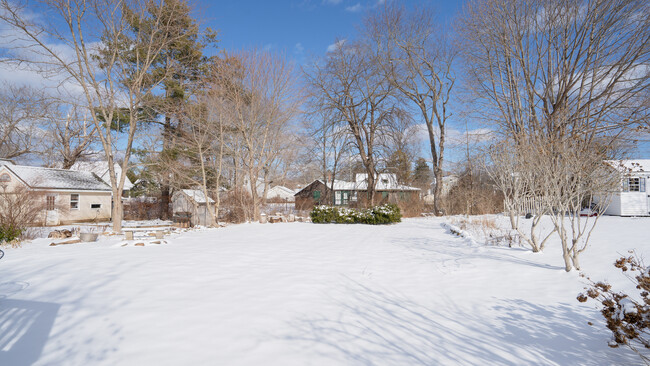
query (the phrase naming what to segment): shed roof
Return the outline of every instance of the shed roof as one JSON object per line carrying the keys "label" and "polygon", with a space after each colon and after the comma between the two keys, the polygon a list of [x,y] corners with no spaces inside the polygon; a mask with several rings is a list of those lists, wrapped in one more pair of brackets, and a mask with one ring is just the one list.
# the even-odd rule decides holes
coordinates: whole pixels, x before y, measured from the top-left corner
{"label": "shed roof", "polygon": [[605,162],[618,170],[623,173],[628,172],[650,172],[650,159],[635,159],[631,160],[609,160]]}
{"label": "shed roof", "polygon": [[211,202],[209,203],[214,203],[215,201],[209,197],[206,200],[206,196],[202,190],[194,189],[183,189],[182,192],[189,197],[195,201],[196,203],[203,204],[207,201]]}

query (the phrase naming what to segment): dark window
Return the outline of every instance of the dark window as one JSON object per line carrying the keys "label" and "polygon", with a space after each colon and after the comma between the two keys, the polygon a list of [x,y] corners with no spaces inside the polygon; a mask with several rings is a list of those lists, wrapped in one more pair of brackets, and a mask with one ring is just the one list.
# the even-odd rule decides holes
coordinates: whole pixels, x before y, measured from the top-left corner
{"label": "dark window", "polygon": [[389,192],[385,191],[383,191],[382,194],[382,199],[384,199],[388,198],[389,194]]}
{"label": "dark window", "polygon": [[631,177],[629,178],[625,178],[623,182],[623,191],[628,192],[645,192],[645,179],[643,178],[635,177]]}
{"label": "dark window", "polygon": [[70,208],[73,209],[78,209],[79,207],[79,194],[71,194],[70,199]]}
{"label": "dark window", "polygon": [[101,208],[101,204],[93,203],[95,204],[91,204],[91,209],[99,209]]}
{"label": "dark window", "polygon": [[313,192],[313,196],[314,200],[319,200],[321,197],[321,192],[320,190],[316,190]]}

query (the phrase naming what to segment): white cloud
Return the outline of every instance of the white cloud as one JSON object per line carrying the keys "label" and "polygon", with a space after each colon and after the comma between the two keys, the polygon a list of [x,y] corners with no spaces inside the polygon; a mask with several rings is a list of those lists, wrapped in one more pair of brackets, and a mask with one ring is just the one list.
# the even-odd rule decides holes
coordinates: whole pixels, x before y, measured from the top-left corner
{"label": "white cloud", "polygon": [[341,39],[343,40],[339,40],[334,43],[329,45],[327,48],[327,52],[334,52],[344,45],[346,41],[346,39]]}
{"label": "white cloud", "polygon": [[360,4],[362,3],[356,3],[355,5],[349,6],[345,8],[346,11],[351,12],[358,12],[362,10],[363,8],[364,7]]}
{"label": "white cloud", "polygon": [[[448,147],[460,146],[469,142],[470,145],[484,142],[492,140],[494,137],[494,131],[487,128],[478,128],[467,131],[465,131],[453,128],[446,128],[446,139]],[[428,130],[426,124],[418,124],[413,127],[415,130],[419,140],[428,143],[429,139]],[[439,129],[435,125],[434,134],[437,138],[439,135]]]}

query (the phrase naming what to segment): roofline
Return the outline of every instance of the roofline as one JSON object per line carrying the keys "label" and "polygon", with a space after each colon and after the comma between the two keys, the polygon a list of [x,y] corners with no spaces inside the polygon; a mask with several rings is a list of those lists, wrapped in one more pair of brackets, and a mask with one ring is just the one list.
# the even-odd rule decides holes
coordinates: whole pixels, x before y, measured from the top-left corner
{"label": "roofline", "polygon": [[[19,176],[15,171],[11,170],[9,165],[1,165],[0,168],[1,169],[5,167],[12,172],[11,173],[30,189],[35,190],[47,190],[70,191],[77,191],[100,192],[112,192],[112,187],[104,182],[99,176],[92,172],[91,173],[97,178],[99,182],[103,183],[107,188],[106,190],[91,189],[77,188],[67,188],[45,187],[33,186],[28,183]],[[66,169],[46,168],[41,167],[21,166],[22,167],[44,169],[62,171],[71,171]],[[19,166],[18,164],[13,166]]]}
{"label": "roofline", "polygon": [[35,188],[30,187],[32,190],[37,191],[47,191],[68,192],[82,192],[103,193],[109,193],[113,194],[111,189],[105,190],[83,189],[64,188],[42,187],[33,187]]}

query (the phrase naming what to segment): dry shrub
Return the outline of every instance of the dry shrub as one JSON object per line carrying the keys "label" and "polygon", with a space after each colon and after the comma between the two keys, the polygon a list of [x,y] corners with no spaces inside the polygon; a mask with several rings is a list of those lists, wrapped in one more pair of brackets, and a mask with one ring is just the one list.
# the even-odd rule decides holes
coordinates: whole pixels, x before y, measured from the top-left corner
{"label": "dry shrub", "polygon": [[519,235],[511,230],[501,227],[495,217],[481,215],[468,217],[458,216],[451,218],[451,223],[459,228],[472,234],[477,240],[481,240],[487,245],[515,247],[513,246],[521,246],[521,241]]}
{"label": "dry shrub", "polygon": [[419,217],[423,212],[427,212],[429,208],[425,204],[423,200],[418,197],[414,196],[407,200],[401,201],[396,203],[400,209],[402,216],[406,218],[413,217]]}
{"label": "dry shrub", "polygon": [[133,198],[123,204],[124,220],[150,220],[158,218],[160,212],[161,200],[157,198],[153,201],[149,198]]}
{"label": "dry shrub", "polygon": [[20,241],[27,228],[31,225],[38,224],[42,224],[46,207],[46,197],[44,194],[35,192],[21,186],[13,189],[9,192],[6,188],[0,188],[0,243],[7,243],[13,247],[20,246]]}
{"label": "dry shrub", "polygon": [[219,208],[219,221],[234,223],[242,223],[251,220],[254,213],[254,203],[250,194],[246,191],[242,189],[233,189],[225,194],[223,199],[221,201]]}
{"label": "dry shrub", "polygon": [[601,312],[606,321],[607,327],[612,333],[612,338],[609,343],[609,347],[616,348],[622,345],[628,347],[636,353],[646,365],[650,364],[650,274],[649,269],[635,251],[630,251],[631,256],[619,258],[613,265],[620,269],[635,286],[636,290],[631,293],[619,292],[615,291],[611,285],[605,282],[593,282],[590,278],[590,287],[577,297],[578,301],[585,302],[592,298],[602,305]]}
{"label": "dry shrub", "polygon": [[493,214],[503,212],[503,194],[497,190],[485,174],[469,174],[465,173],[460,178],[456,184],[452,187],[447,195],[443,198],[442,206],[446,214],[451,215],[465,214],[470,215],[476,215]]}

